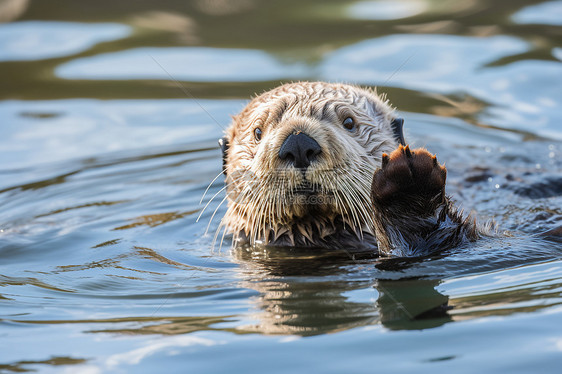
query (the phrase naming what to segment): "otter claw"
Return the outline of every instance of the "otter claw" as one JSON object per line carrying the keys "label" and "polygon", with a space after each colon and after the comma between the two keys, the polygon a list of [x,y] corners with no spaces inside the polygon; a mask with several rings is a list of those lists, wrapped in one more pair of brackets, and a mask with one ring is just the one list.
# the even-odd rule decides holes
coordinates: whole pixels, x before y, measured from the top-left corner
{"label": "otter claw", "polygon": [[410,158],[412,157],[412,153],[409,147],[409,145],[407,145],[404,147],[404,151],[407,157]]}
{"label": "otter claw", "polygon": [[408,146],[400,146],[389,155],[385,154],[382,157],[382,162],[383,168],[376,171],[373,177],[372,188],[372,195],[375,203],[380,204],[393,201],[399,193],[402,198],[421,198],[425,199],[429,196],[437,196],[437,194],[444,192],[446,177],[446,171],[445,167],[440,165],[435,155],[430,154],[427,150],[420,148],[413,150]]}
{"label": "otter claw", "polygon": [[389,162],[389,158],[388,154],[384,153],[382,155],[382,168],[383,168],[387,166]]}

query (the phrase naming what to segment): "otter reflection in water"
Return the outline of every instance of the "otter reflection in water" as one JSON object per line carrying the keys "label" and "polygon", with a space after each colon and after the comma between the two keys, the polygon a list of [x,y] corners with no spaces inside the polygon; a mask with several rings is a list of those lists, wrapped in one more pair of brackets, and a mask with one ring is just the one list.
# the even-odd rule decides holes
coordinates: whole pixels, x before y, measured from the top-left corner
{"label": "otter reflection in water", "polygon": [[[395,330],[432,328],[451,322],[493,315],[503,316],[515,313],[533,312],[559,303],[560,282],[536,284],[536,278],[530,278],[515,289],[505,285],[514,275],[509,271],[502,279],[498,269],[512,269],[516,274],[526,265],[541,272],[551,266],[545,260],[559,259],[559,249],[542,245],[545,239],[513,238],[507,241],[503,238],[488,238],[430,256],[414,258],[370,258],[367,252],[362,259],[357,253],[353,260],[343,251],[320,251],[303,248],[278,248],[273,251],[254,246],[238,247],[231,251],[240,266],[240,287],[256,290],[260,294],[252,297],[255,311],[251,319],[257,324],[238,326],[237,330],[276,334],[312,335],[340,331],[362,326],[380,325]],[[488,284],[499,282],[482,291],[482,284]]]}
{"label": "otter reflection in water", "polygon": [[[238,330],[257,332],[267,334],[291,334],[305,336],[341,331],[357,327],[381,324],[390,329],[419,329],[435,327],[451,321],[448,311],[448,298],[435,289],[440,283],[440,279],[422,279],[374,280],[369,275],[373,269],[372,259],[367,262],[345,261],[340,252],[316,256],[310,251],[304,249],[297,252],[280,250],[274,255],[252,249],[239,247],[232,252],[242,265],[242,281],[240,286],[257,290],[260,294],[253,299],[257,311],[252,319],[258,321],[256,325],[238,327]],[[356,272],[358,267],[365,267],[366,275],[358,277],[349,277],[348,272]],[[359,292],[360,297],[354,298],[354,292]]]}
{"label": "otter reflection in water", "polygon": [[255,98],[236,116],[221,142],[226,180],[228,209],[220,225],[233,234],[236,244],[265,244],[278,247],[295,246],[333,249],[354,247],[378,253],[400,255],[415,255],[453,247],[467,240],[475,240],[482,231],[473,220],[459,213],[445,194],[446,169],[438,163],[436,157],[422,149],[410,150],[405,141],[402,129],[403,123],[385,99],[377,95],[374,91],[347,85],[317,82],[311,83],[302,82],[284,85]]}

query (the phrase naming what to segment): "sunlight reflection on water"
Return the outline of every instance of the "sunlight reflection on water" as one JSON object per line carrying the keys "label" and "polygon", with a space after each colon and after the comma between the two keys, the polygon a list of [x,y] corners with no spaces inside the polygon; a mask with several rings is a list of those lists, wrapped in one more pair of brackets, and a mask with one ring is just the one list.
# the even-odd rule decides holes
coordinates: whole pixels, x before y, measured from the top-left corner
{"label": "sunlight reflection on water", "polygon": [[59,77],[67,79],[118,79],[122,80],[133,79],[173,79],[198,82],[229,81],[235,82],[272,80],[290,77],[304,77],[306,70],[302,64],[284,65],[262,51],[253,50],[219,49],[195,47],[189,48],[144,48],[125,51],[74,60],[58,67],[55,72]]}
{"label": "sunlight reflection on water", "polygon": [[0,25],[0,61],[13,61],[45,59],[70,55],[84,51],[99,43],[124,38],[131,34],[131,28],[123,24],[109,23],[88,25],[80,23],[68,22],[27,21]]}

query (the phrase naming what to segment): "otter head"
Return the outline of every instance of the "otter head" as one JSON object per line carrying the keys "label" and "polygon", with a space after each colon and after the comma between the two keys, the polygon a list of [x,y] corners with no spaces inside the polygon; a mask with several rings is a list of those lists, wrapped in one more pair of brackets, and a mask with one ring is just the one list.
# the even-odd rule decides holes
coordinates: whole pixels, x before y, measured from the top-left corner
{"label": "otter head", "polygon": [[403,143],[402,120],[396,117],[392,108],[373,91],[348,85],[321,83],[296,83],[284,85],[256,97],[236,116],[220,143],[223,151],[223,169],[226,174],[228,209],[222,222],[238,239],[244,239],[253,244],[258,242],[281,245],[322,245],[332,236],[343,231],[359,238],[365,233],[371,233],[373,211],[370,196],[371,181],[375,169],[380,165],[383,153],[389,153]]}

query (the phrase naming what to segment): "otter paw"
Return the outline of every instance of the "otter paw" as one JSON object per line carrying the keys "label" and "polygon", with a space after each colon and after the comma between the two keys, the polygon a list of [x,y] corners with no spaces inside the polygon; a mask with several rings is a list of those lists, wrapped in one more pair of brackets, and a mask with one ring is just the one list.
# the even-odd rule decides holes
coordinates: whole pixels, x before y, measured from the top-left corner
{"label": "otter paw", "polygon": [[396,198],[404,199],[408,197],[428,198],[430,199],[444,191],[446,176],[446,168],[438,163],[436,157],[423,148],[418,148],[411,151],[408,145],[404,146],[400,145],[398,149],[394,150],[390,155],[383,154],[382,159],[382,167],[375,172],[372,185],[372,197],[374,203],[383,203],[386,201],[392,201]]}

